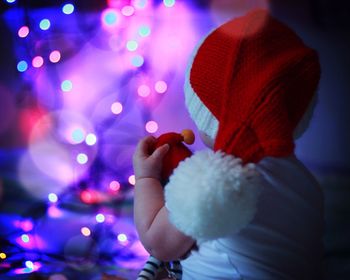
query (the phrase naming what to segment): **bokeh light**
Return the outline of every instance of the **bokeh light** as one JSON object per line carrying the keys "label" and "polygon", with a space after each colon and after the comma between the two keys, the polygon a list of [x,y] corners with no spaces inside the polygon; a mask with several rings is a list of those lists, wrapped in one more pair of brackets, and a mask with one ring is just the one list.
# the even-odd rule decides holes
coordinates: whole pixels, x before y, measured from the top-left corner
{"label": "bokeh light", "polygon": [[110,28],[117,27],[120,22],[120,15],[118,11],[114,9],[106,9],[102,12],[101,17],[102,25],[105,27]]}
{"label": "bokeh light", "polygon": [[64,80],[61,84],[61,90],[65,92],[68,92],[72,90],[73,86],[72,82],[69,80]]}
{"label": "bokeh light", "polygon": [[156,82],[155,86],[155,90],[157,93],[161,93],[161,94],[166,92],[167,91],[167,87],[168,87],[166,82],[164,81],[159,81],[157,82]]}
{"label": "bokeh light", "polygon": [[17,66],[17,70],[20,72],[24,72],[28,69],[28,65],[26,61],[22,60],[23,61],[18,62]]}
{"label": "bokeh light", "polygon": [[127,234],[121,233],[120,235],[119,233],[117,237],[118,241],[123,242],[129,241],[128,240],[128,239],[126,235]]}
{"label": "bokeh light", "polygon": [[150,35],[151,33],[151,29],[146,25],[144,25],[140,27],[138,32],[141,37],[146,37]]}
{"label": "bokeh light", "polygon": [[21,236],[21,240],[25,243],[29,243],[30,239],[28,235],[26,234],[22,234]]}
{"label": "bokeh light", "polygon": [[87,237],[91,235],[91,230],[87,227],[82,227],[81,230],[82,235],[86,236]]}
{"label": "bokeh light", "polygon": [[137,56],[133,56],[131,60],[132,65],[136,67],[141,67],[144,63],[144,58],[140,55],[135,55]]}
{"label": "bokeh light", "polygon": [[133,6],[131,6],[127,5],[129,6],[124,6],[121,11],[124,16],[132,16],[134,14],[135,10]]}
{"label": "bokeh light", "polygon": [[80,198],[84,203],[88,204],[92,204],[97,202],[97,198],[94,192],[93,192],[89,190],[83,190],[80,194]]}
{"label": "bokeh light", "polygon": [[67,4],[65,4],[62,8],[62,12],[67,15],[72,14],[74,11],[74,5],[69,3]]}
{"label": "bokeh light", "polygon": [[18,31],[18,35],[20,38],[24,38],[28,36],[29,32],[29,27],[27,26],[22,26]]}
{"label": "bokeh light", "polygon": [[132,52],[132,51],[136,51],[138,47],[138,43],[136,41],[132,40],[130,40],[129,42],[128,40],[126,47],[128,50]]}
{"label": "bokeh light", "polygon": [[7,256],[5,253],[1,252],[0,255],[0,259],[4,260],[5,258],[6,260]]}
{"label": "bokeh light", "polygon": [[82,128],[77,128],[73,130],[71,134],[71,139],[74,144],[78,144],[83,142],[85,138],[85,133]]}
{"label": "bokeh light", "polygon": [[128,181],[131,185],[135,185],[136,182],[135,175],[131,175],[130,177],[129,175]]}
{"label": "bokeh light", "polygon": [[54,193],[50,193],[48,196],[48,200],[52,203],[56,203],[58,200],[58,196]]}
{"label": "bokeh light", "polygon": [[146,131],[150,133],[154,133],[157,132],[158,128],[158,126],[157,122],[153,121],[150,121],[146,123],[145,127]]}
{"label": "bokeh light", "polygon": [[114,102],[111,106],[111,110],[113,114],[117,115],[121,113],[123,109],[123,107],[121,103],[119,102]]}
{"label": "bokeh light", "polygon": [[134,7],[138,9],[142,9],[146,8],[147,4],[148,4],[148,0],[132,0],[132,3]]}
{"label": "bokeh light", "polygon": [[39,56],[37,56],[33,58],[32,62],[32,66],[36,68],[40,68],[44,63],[43,57]]}
{"label": "bokeh light", "polygon": [[11,4],[16,2],[16,0],[6,0],[6,2]]}
{"label": "bokeh light", "polygon": [[95,134],[91,133],[90,133],[86,136],[85,141],[88,146],[92,146],[96,144],[97,140],[97,138]]}
{"label": "bokeh light", "polygon": [[47,19],[42,19],[39,24],[40,29],[44,30],[48,30],[50,28],[51,24],[51,22]]}
{"label": "bokeh light", "polygon": [[105,216],[103,214],[99,213],[100,214],[97,214],[95,218],[98,223],[103,223],[105,220]]}
{"label": "bokeh light", "polygon": [[146,97],[150,95],[151,91],[149,87],[150,86],[144,85],[140,85],[138,88],[138,95],[142,97]]}
{"label": "bokeh light", "polygon": [[86,164],[88,161],[88,156],[84,153],[79,153],[76,158],[77,162],[82,165]]}
{"label": "bokeh light", "polygon": [[26,221],[22,221],[20,224],[20,228],[21,227],[23,231],[28,232],[32,230],[34,226],[32,221],[28,220],[24,220]]}
{"label": "bokeh light", "polygon": [[49,56],[49,60],[53,63],[55,63],[59,62],[61,58],[61,53],[57,50],[55,50],[51,52]]}
{"label": "bokeh light", "polygon": [[120,183],[117,181],[112,181],[111,183],[110,181],[109,187],[111,190],[116,192],[120,190]]}
{"label": "bokeh light", "polygon": [[34,269],[34,265],[32,261],[26,261],[25,264],[28,269],[33,270]]}
{"label": "bokeh light", "polygon": [[176,1],[174,0],[163,0],[164,5],[167,7],[173,7],[174,6]]}

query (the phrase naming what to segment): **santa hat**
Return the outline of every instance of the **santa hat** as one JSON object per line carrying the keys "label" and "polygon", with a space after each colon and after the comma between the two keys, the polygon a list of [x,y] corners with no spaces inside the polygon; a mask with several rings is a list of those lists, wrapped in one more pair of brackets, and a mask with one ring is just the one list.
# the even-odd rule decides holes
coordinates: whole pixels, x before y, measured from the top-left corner
{"label": "santa hat", "polygon": [[270,15],[268,11],[259,9],[250,12],[244,16],[230,21],[219,27],[209,34],[200,45],[191,61],[185,88],[186,105],[198,128],[215,140],[214,151],[199,152],[178,166],[165,189],[166,205],[169,211],[171,220],[178,229],[197,239],[207,239],[222,237],[238,231],[251,221],[254,217],[256,205],[262,182],[254,164],[266,157],[284,157],[290,155],[294,149],[293,133],[304,114],[314,95],[320,78],[320,67],[317,52],[306,46],[297,34],[287,26]]}

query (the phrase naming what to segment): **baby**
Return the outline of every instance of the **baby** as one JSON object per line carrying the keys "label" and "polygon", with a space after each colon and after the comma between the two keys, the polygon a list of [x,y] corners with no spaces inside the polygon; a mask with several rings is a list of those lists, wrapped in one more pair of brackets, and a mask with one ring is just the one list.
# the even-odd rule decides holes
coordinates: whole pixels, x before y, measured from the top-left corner
{"label": "baby", "polygon": [[320,187],[312,175],[294,155],[294,141],[305,129],[311,116],[320,75],[320,67],[317,53],[306,45],[289,27],[272,17],[268,11],[259,9],[228,22],[211,32],[198,47],[189,66],[185,83],[185,97],[188,110],[199,131],[203,141],[210,149],[198,152],[181,163],[175,170],[164,190],[160,182],[161,162],[169,147],[165,144],[151,153],[156,138],[149,136],[140,141],[136,149],[133,160],[136,179],[134,209],[135,224],[141,241],[150,254],[163,261],[182,259],[183,279],[205,280],[230,279],[321,279],[323,223],[323,197]]}

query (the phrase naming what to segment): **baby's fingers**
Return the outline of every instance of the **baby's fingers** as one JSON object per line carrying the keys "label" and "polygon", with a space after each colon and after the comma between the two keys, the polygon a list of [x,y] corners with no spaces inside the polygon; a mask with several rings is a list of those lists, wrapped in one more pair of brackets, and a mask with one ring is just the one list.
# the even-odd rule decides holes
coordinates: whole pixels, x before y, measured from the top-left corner
{"label": "baby's fingers", "polygon": [[169,150],[170,147],[169,144],[165,144],[161,146],[156,149],[151,156],[156,160],[159,161],[157,160],[162,160],[165,155]]}
{"label": "baby's fingers", "polygon": [[148,136],[140,140],[140,141],[137,146],[135,152],[134,156],[137,157],[146,157],[150,156],[151,152],[150,154],[151,149],[155,142],[155,138],[152,136]]}

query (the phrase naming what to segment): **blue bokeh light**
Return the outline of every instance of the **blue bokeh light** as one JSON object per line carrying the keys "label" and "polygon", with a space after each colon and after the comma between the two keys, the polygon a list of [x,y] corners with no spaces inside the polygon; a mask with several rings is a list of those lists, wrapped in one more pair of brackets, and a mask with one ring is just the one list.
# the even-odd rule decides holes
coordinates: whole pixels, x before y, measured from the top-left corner
{"label": "blue bokeh light", "polygon": [[61,87],[62,91],[67,92],[71,91],[73,87],[73,85],[71,81],[69,80],[65,80],[61,83]]}
{"label": "blue bokeh light", "polygon": [[50,28],[51,24],[51,23],[48,19],[44,19],[42,20],[41,20],[39,25],[40,27],[40,29],[44,30],[48,30]]}
{"label": "blue bokeh light", "polygon": [[28,68],[28,63],[26,61],[22,60],[23,61],[18,62],[17,66],[17,70],[20,72],[25,72]]}
{"label": "blue bokeh light", "polygon": [[144,63],[144,59],[141,55],[137,55],[135,56],[131,59],[131,61],[132,65],[136,67],[141,67]]}
{"label": "blue bokeh light", "polygon": [[145,26],[141,26],[139,29],[139,35],[142,37],[146,37],[150,35],[151,34],[151,30],[148,26],[144,25]]}
{"label": "blue bokeh light", "polygon": [[62,8],[62,12],[67,15],[71,14],[73,13],[75,8],[73,4],[67,3],[69,4],[65,4]]}

